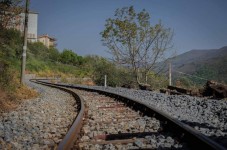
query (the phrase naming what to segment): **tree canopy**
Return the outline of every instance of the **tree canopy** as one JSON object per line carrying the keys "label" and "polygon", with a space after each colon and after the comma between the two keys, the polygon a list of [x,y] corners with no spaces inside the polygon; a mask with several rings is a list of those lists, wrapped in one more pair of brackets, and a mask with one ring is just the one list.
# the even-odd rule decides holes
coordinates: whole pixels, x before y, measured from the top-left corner
{"label": "tree canopy", "polygon": [[64,49],[62,53],[60,55],[60,60],[62,63],[74,65],[78,65],[82,63],[82,58],[83,57],[79,56],[71,50],[67,49]]}
{"label": "tree canopy", "polygon": [[133,6],[129,7],[125,7],[121,9],[117,9],[113,18],[106,19],[105,29],[101,32],[102,40],[103,44],[108,47],[108,51],[112,54],[114,61],[118,64],[122,64],[130,67],[133,71],[137,81],[140,85],[139,75],[140,73],[147,75],[147,73],[155,68],[155,63],[159,62],[165,58],[165,52],[172,47],[172,38],[173,32],[170,28],[166,28],[162,25],[161,21],[155,25],[151,25],[150,21],[150,17],[149,13],[144,10],[138,13],[134,10]]}
{"label": "tree canopy", "polygon": [[0,3],[0,28],[5,28],[11,26],[13,26],[20,23],[20,22],[17,21],[17,19],[15,19],[22,11],[23,9],[21,5],[22,5],[22,0],[2,0]]}

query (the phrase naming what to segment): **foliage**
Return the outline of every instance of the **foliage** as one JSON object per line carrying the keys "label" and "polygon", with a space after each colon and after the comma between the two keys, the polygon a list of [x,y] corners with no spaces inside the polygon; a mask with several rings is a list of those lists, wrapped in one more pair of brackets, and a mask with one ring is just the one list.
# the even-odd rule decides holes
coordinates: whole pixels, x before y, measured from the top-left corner
{"label": "foliage", "polygon": [[155,67],[155,63],[164,59],[165,53],[171,46],[172,37],[172,33],[171,29],[164,27],[160,22],[152,26],[150,23],[150,17],[149,13],[143,10],[137,14],[132,6],[130,7],[125,7],[121,9],[116,9],[114,18],[110,18],[106,20],[105,28],[103,32],[101,32],[103,44],[109,48],[109,51],[113,56],[114,61],[118,64],[122,64],[131,68],[136,79],[140,85],[139,76],[140,73],[146,74]]}
{"label": "foliage", "polygon": [[86,72],[87,70],[97,85],[104,85],[104,78],[106,74],[107,76],[107,85],[115,87],[116,86],[125,86],[123,85],[135,86],[135,84],[133,80],[133,76],[131,71],[125,67],[119,66],[117,66],[112,62],[102,57],[92,55],[94,56],[88,56],[84,57],[84,62],[83,67]]}
{"label": "foliage", "polygon": [[22,40],[20,32],[16,30],[12,29],[2,29],[1,27],[0,32],[0,55],[1,57],[10,58],[19,58],[22,50]]}
{"label": "foliage", "polygon": [[6,60],[0,60],[0,89],[12,94],[14,93],[14,91],[20,87],[18,76],[19,75],[18,71],[13,68],[11,62],[10,62]]}
{"label": "foliage", "polygon": [[40,42],[37,42],[33,43],[28,43],[28,54],[36,57],[41,58],[44,60],[48,59],[49,57],[49,52],[48,48],[44,45],[42,45],[44,44]]}
{"label": "foliage", "polygon": [[[190,89],[197,88],[201,88],[205,85],[208,80],[213,80],[217,82],[226,84],[227,82],[227,80],[225,76],[227,72],[227,70],[225,66],[225,57],[224,59],[220,58],[215,64],[199,66],[198,67],[195,73],[191,75],[183,75],[175,77],[174,81],[178,87],[179,86],[186,88],[192,88]],[[226,62],[227,64],[227,61]]]}
{"label": "foliage", "polygon": [[49,50],[49,56],[50,54],[49,58],[50,60],[58,62],[60,58],[60,54],[58,50],[59,49],[57,49],[54,47],[50,47]]}
{"label": "foliage", "polygon": [[[62,77],[66,82],[69,77],[76,78],[92,78],[97,85],[104,85],[104,75],[107,75],[107,82],[108,86],[112,86],[135,85],[132,71],[126,67],[117,65],[110,61],[102,57],[98,56],[85,56],[83,57],[78,55],[71,50],[66,49],[62,52],[60,52],[54,47],[47,48],[41,43],[38,42],[34,43],[28,43],[27,60],[26,67],[26,71],[30,73],[34,73],[39,76],[46,77]],[[19,77],[18,73],[20,69],[20,57],[22,49],[22,40],[21,36],[19,32],[11,29],[4,29],[0,34],[1,43],[0,47],[1,57],[0,59],[9,67],[2,69],[0,77],[0,87],[7,89],[10,91],[14,91],[19,82]],[[155,82],[155,80],[150,80],[150,74],[148,82],[149,81]],[[17,78],[17,82],[13,82],[11,81]]]}
{"label": "foliage", "polygon": [[18,25],[16,24],[20,24],[19,20],[16,19],[16,18],[22,11],[23,10],[21,6],[22,2],[22,0],[2,0],[0,3],[0,28],[12,27]]}
{"label": "foliage", "polygon": [[94,81],[98,84],[100,85],[104,85],[104,76],[107,75],[108,79],[108,85],[111,86],[115,86],[117,81],[116,80],[116,69],[114,65],[106,60],[107,59],[102,58],[98,58],[94,63]]}
{"label": "foliage", "polygon": [[[209,80],[214,80],[218,76],[218,72],[216,72],[216,71],[212,69],[207,66],[202,66],[204,67],[200,67],[200,69],[198,69],[194,75],[198,77],[201,77],[199,78],[190,79],[197,85],[205,85],[206,81]],[[203,79],[200,79],[201,78]]]}
{"label": "foliage", "polygon": [[77,56],[72,50],[64,49],[62,53],[60,55],[60,61],[65,64],[71,64],[72,65],[77,63]]}
{"label": "foliage", "polygon": [[167,87],[168,83],[168,79],[166,78],[167,77],[161,74],[157,74],[153,72],[149,72],[147,75],[147,83],[150,84],[152,89],[159,89]]}

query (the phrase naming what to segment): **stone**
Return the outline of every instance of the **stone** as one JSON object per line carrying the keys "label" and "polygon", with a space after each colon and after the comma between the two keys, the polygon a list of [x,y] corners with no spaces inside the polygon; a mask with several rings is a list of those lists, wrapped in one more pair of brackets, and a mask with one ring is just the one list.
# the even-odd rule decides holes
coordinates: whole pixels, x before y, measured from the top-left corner
{"label": "stone", "polygon": [[166,148],[171,148],[172,146],[173,145],[169,143],[165,143],[164,146]]}
{"label": "stone", "polygon": [[136,139],[135,143],[134,141],[135,146],[139,146],[137,147],[142,148],[144,145],[142,141],[138,139]]}
{"label": "stone", "polygon": [[81,140],[84,141],[89,140],[89,137],[87,136],[82,136]]}
{"label": "stone", "polygon": [[31,149],[35,150],[39,150],[40,148],[39,144],[33,144],[31,147]]}
{"label": "stone", "polygon": [[0,137],[4,137],[4,131],[2,130],[0,130]]}
{"label": "stone", "polygon": [[44,144],[50,146],[54,146],[55,144],[55,142],[54,141],[50,139],[47,139],[43,141]]}
{"label": "stone", "polygon": [[153,145],[154,145],[158,142],[154,139],[149,139],[149,143]]}
{"label": "stone", "polygon": [[83,130],[85,134],[89,133],[90,132],[89,127],[84,127]]}
{"label": "stone", "polygon": [[172,137],[168,136],[166,139],[166,142],[172,144],[174,143],[174,139]]}

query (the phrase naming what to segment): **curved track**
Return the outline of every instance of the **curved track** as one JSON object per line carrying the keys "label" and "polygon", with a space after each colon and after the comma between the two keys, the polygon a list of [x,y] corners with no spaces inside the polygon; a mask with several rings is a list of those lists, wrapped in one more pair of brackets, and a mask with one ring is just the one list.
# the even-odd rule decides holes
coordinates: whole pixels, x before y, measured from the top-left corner
{"label": "curved track", "polygon": [[[81,105],[80,106],[80,112],[68,133],[59,145],[58,149],[68,149],[73,146],[74,148],[83,149],[88,149],[87,145],[91,144],[96,145],[120,144],[135,143],[139,146],[144,144],[146,139],[150,136],[159,134],[165,137],[167,135],[173,139],[174,139],[174,142],[181,146],[177,148],[185,148],[194,149],[198,148],[209,149],[225,149],[224,147],[204,136],[200,133],[187,125],[177,120],[172,118],[166,114],[157,110],[150,106],[137,100],[113,93],[100,90],[96,90],[89,88],[79,87],[62,84],[52,84],[43,80],[36,80],[37,83],[43,84],[57,88],[60,88],[66,91],[68,90],[73,95],[74,95]],[[109,121],[105,122],[111,122],[119,131],[112,133],[108,133],[108,130],[105,130],[105,127],[102,127],[101,134],[94,134],[89,137],[87,132],[94,132],[91,130],[85,130],[93,127],[96,129],[95,124],[100,126],[100,123],[104,125],[103,120],[99,123],[95,122],[95,116],[93,112],[98,113],[98,115],[103,114],[108,116],[108,112],[114,112],[111,117],[109,113]],[[121,124],[124,122],[133,126],[131,122],[135,122],[135,125],[138,125],[141,118],[146,120],[145,125],[140,131],[140,129],[143,124],[138,127],[139,130],[134,131],[121,129],[121,126],[116,124]],[[87,98],[85,102],[88,106],[88,112],[85,118],[85,109],[83,99],[78,95],[82,95]],[[151,124],[152,120],[155,122],[159,122],[159,127],[154,129]],[[91,118],[93,115],[94,124],[89,124],[89,114]],[[86,94],[82,89],[90,92]],[[82,130],[82,123],[86,124],[85,125]],[[121,115],[120,120],[116,117]],[[141,148],[150,148],[146,146],[144,147],[138,147]],[[80,89],[80,91],[76,90],[76,91],[71,89]],[[104,116],[99,116],[102,118],[107,118]],[[119,109],[121,113],[117,114]],[[95,105],[97,109],[93,109]],[[83,122],[83,117],[86,119]],[[100,147],[103,148],[108,148],[106,147]],[[89,99],[89,94],[91,96]],[[98,149],[99,147],[95,147]],[[93,97],[98,96],[95,98]]]}

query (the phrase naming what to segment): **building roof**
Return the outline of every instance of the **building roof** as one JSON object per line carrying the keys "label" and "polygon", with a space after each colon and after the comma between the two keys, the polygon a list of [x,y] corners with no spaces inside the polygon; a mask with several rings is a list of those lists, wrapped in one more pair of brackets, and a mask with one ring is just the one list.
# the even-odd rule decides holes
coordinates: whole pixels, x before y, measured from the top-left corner
{"label": "building roof", "polygon": [[51,37],[47,34],[42,35],[38,36],[38,38],[44,38],[42,37],[48,38],[53,41],[56,41],[56,38]]}
{"label": "building roof", "polygon": [[[40,14],[38,12],[31,10],[29,10],[29,14]],[[21,12],[22,13],[24,14],[25,13],[25,9],[23,8]]]}
{"label": "building roof", "polygon": [[29,11],[30,14],[40,14],[37,12],[33,11]]}

